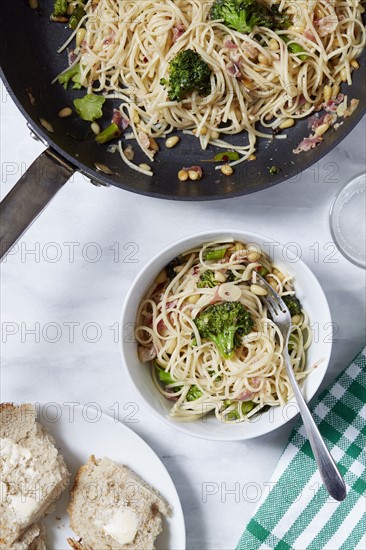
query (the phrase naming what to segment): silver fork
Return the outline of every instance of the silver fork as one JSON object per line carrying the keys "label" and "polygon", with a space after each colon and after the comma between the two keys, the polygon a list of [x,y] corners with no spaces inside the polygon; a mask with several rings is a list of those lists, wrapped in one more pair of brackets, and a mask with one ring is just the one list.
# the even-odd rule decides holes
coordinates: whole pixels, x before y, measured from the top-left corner
{"label": "silver fork", "polygon": [[296,380],[291,364],[287,348],[292,325],[290,313],[285,303],[269,284],[257,273],[257,282],[267,290],[267,296],[260,296],[267,307],[272,319],[279,329],[284,339],[284,350],[283,354],[285,362],[287,373],[293,389],[294,395],[299,406],[300,412],[319,471],[324,484],[328,492],[335,500],[340,501],[344,500],[346,493],[346,485],[330,453],[327,448],[315,422],[306,403]]}

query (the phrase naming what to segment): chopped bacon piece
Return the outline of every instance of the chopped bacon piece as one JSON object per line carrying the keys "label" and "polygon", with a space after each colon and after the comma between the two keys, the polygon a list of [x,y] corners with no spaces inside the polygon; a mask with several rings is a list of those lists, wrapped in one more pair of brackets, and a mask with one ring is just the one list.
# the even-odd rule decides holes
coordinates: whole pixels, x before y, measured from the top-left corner
{"label": "chopped bacon piece", "polygon": [[[254,397],[257,392],[252,391],[248,389],[246,389],[238,396],[237,400],[240,401],[246,401],[250,400]],[[254,387],[259,387],[261,380],[260,378],[256,377],[249,379],[250,384]]]}
{"label": "chopped bacon piece", "polygon": [[326,112],[332,113],[336,112],[337,108],[337,107],[344,99],[344,94],[339,93],[341,94],[338,94],[337,98],[328,100],[328,101],[321,104],[319,110],[323,108]]}
{"label": "chopped bacon piece", "polygon": [[158,334],[163,334],[164,332],[167,328],[165,324],[163,319],[162,319],[158,322],[157,327],[157,331],[160,333]]}
{"label": "chopped bacon piece", "polygon": [[148,135],[143,132],[140,132],[139,131],[138,136],[141,142],[142,147],[146,149],[149,149],[150,147],[150,139]]}
{"label": "chopped bacon piece", "polygon": [[151,344],[147,346],[138,345],[138,354],[140,361],[145,362],[151,361],[153,359],[157,356],[157,352],[155,346]]}
{"label": "chopped bacon piece", "polygon": [[236,78],[239,78],[243,75],[241,75],[240,66],[240,62],[236,61],[233,61],[233,62],[227,65],[226,68],[228,74]]}
{"label": "chopped bacon piece", "polygon": [[108,46],[114,42],[115,37],[115,33],[113,30],[110,35],[105,39],[104,38],[103,44],[104,46]]}
{"label": "chopped bacon piece", "polygon": [[129,125],[129,123],[128,119],[124,118],[121,113],[118,109],[114,109],[112,118],[111,122],[116,124],[121,131],[126,129]]}
{"label": "chopped bacon piece", "polygon": [[293,150],[293,154],[298,154],[305,151],[308,151],[317,146],[324,139],[320,136],[311,135],[308,137],[303,139],[297,147],[297,148]]}
{"label": "chopped bacon piece", "polygon": [[333,32],[337,27],[339,22],[337,16],[334,12],[334,14],[325,16],[316,22],[317,31],[320,37],[323,37]]}
{"label": "chopped bacon piece", "polygon": [[75,61],[77,57],[77,54],[76,56],[74,48],[71,48],[67,50],[68,56],[68,61],[69,65],[72,65]]}
{"label": "chopped bacon piece", "polygon": [[174,300],[166,303],[166,307],[169,309],[174,309],[176,306],[178,302],[178,300]]}
{"label": "chopped bacon piece", "polygon": [[186,30],[185,26],[181,23],[173,27],[173,42],[175,42],[183,35]]}
{"label": "chopped bacon piece", "polygon": [[336,115],[327,113],[319,117],[318,115],[314,115],[308,119],[308,127],[313,133],[319,127],[324,124],[327,124],[332,125],[336,120]]}
{"label": "chopped bacon piece", "polygon": [[315,37],[310,29],[306,29],[304,32],[304,37],[309,40],[315,42],[316,42],[316,38]]}
{"label": "chopped bacon piece", "polygon": [[246,41],[245,40],[242,44],[242,48],[243,50],[247,55],[250,59],[254,59],[258,56],[259,52],[257,48],[248,42]]}
{"label": "chopped bacon piece", "polygon": [[230,40],[226,40],[224,44],[224,47],[227,49],[238,49],[238,47],[235,43]]}

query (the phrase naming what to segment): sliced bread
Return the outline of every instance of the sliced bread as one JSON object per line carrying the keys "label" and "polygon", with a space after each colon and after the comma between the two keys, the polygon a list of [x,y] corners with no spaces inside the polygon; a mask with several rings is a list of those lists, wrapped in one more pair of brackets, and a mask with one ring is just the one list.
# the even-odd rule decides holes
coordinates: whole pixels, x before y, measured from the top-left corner
{"label": "sliced bread", "polygon": [[34,523],[27,529],[24,534],[12,544],[9,550],[47,550],[46,545],[46,531],[44,525],[41,523]]}
{"label": "sliced bread", "polygon": [[92,455],[86,464],[80,468],[75,478],[71,493],[70,503],[68,509],[71,527],[81,540],[77,541],[72,539],[67,540],[74,550],[153,550],[155,540],[162,529],[162,515],[170,515],[171,511],[168,505],[158,492],[150,486],[139,476],[126,466],[117,463],[106,457],[98,460]]}
{"label": "sliced bread", "polygon": [[[21,544],[23,536],[29,543],[41,544],[43,528],[39,526],[30,527],[40,520],[49,506],[58,498],[64,489],[68,486],[70,475],[63,458],[57,449],[53,439],[40,424],[36,423],[36,412],[34,406],[27,404],[19,406],[10,403],[0,404],[0,488],[1,492],[0,507],[0,549],[9,550],[14,543]],[[34,529],[38,529],[38,533],[30,539],[34,533]],[[37,548],[42,546],[33,546]]]}

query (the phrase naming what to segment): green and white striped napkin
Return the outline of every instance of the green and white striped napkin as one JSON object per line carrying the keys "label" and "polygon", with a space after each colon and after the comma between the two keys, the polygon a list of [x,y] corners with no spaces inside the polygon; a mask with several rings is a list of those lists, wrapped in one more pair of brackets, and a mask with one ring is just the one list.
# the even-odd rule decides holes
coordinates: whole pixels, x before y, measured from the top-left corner
{"label": "green and white striped napkin", "polygon": [[237,546],[238,550],[366,550],[366,367],[366,347],[326,391],[322,393],[311,408],[316,422],[347,484],[347,495],[344,501],[339,503],[329,496],[323,485],[301,420],[295,426],[286,449],[280,459],[271,481],[271,489],[267,497],[261,500],[255,513],[246,528]]}

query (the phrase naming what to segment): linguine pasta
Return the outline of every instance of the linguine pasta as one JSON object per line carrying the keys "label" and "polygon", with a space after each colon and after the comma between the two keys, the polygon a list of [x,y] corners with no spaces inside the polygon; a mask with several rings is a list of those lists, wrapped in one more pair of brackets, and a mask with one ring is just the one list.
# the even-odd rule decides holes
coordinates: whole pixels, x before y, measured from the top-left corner
{"label": "linguine pasta", "polygon": [[[290,26],[282,31],[256,26],[250,34],[242,34],[229,28],[219,21],[212,21],[209,15],[212,2],[200,0],[162,0],[158,2],[150,0],[89,0],[86,5],[86,14],[79,26],[84,23],[86,32],[82,44],[75,49],[75,63],[80,63],[82,84],[90,91],[121,100],[121,110],[130,122],[134,137],[151,161],[156,151],[149,145],[149,138],[164,137],[176,128],[197,135],[203,150],[210,144],[235,150],[242,156],[234,164],[251,157],[255,151],[258,137],[272,138],[275,130],[289,118],[294,120],[306,117],[323,102],[324,86],[334,85],[333,92],[342,81],[352,82],[352,72],[355,60],[365,46],[365,30],[362,20],[363,9],[359,0],[282,0],[267,4],[277,4],[279,11],[287,16]],[[181,101],[171,101],[160,79],[167,78],[169,63],[180,51],[191,49],[200,54],[211,70],[211,93],[205,98],[194,92]],[[227,140],[227,136],[243,132],[242,144],[231,146]],[[295,44],[298,51],[291,54],[291,45]]]}
{"label": "linguine pasta", "polygon": [[[138,309],[136,336],[141,361],[151,361],[153,381],[159,392],[172,402],[171,417],[179,421],[192,421],[212,411],[223,422],[243,421],[267,407],[282,406],[292,397],[292,388],[286,372],[283,356],[284,343],[280,331],[269,316],[255,283],[257,271],[261,272],[282,297],[294,295],[293,279],[275,267],[256,245],[249,245],[231,241],[221,241],[206,244],[199,248],[186,252],[163,270],[146,294]],[[239,336],[233,356],[224,360],[215,342],[202,338],[196,324],[198,316],[213,304],[221,304],[225,302],[239,302],[250,315],[253,323],[248,334]],[[308,314],[302,308],[300,314],[293,316],[289,348],[291,363],[297,380],[301,381],[309,372],[306,368],[306,350],[312,342]],[[219,260],[208,260],[212,251],[223,257]],[[211,286],[204,286],[208,274],[213,276],[210,280]]]}

